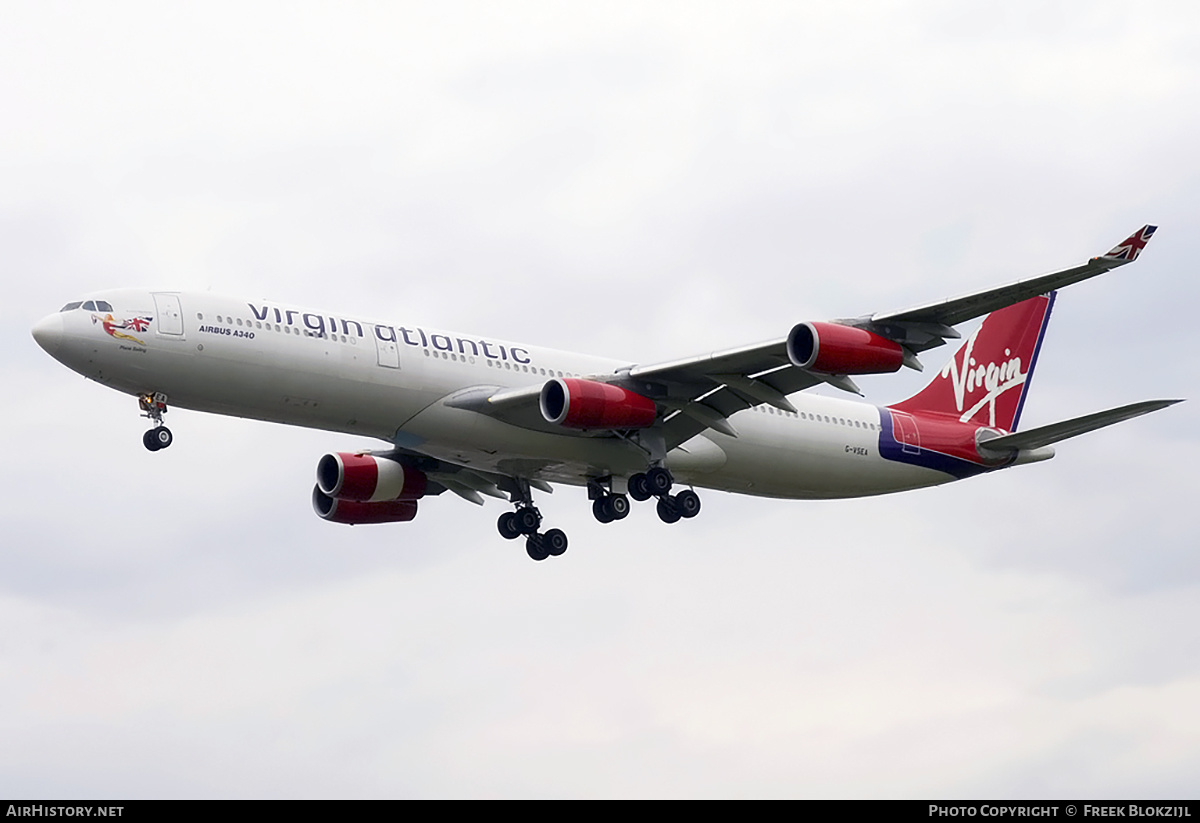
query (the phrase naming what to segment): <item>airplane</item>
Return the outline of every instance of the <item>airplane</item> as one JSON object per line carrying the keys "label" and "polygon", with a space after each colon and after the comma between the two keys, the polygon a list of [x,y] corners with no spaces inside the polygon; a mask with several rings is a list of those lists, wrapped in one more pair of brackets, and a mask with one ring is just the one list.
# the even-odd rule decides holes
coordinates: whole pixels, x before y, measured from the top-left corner
{"label": "airplane", "polygon": [[[312,502],[320,519],[348,525],[412,521],[422,498],[449,492],[481,505],[487,495],[512,504],[496,523],[504,539],[525,538],[526,553],[536,561],[564,554],[569,540],[560,528],[543,529],[532,491],[550,493],[554,483],[585,487],[596,519],[604,524],[626,518],[633,502],[656,501],[657,514],[666,524],[698,516],[702,505],[696,487],[775,498],[804,499],[859,497],[927,487],[1053,457],[1052,444],[1181,402],[1150,400],[1023,431],[1017,429],[1058,289],[1135,261],[1157,229],[1148,224],[1107,253],[1074,268],[903,310],[794,325],[785,338],[646,365],[276,303],[178,291],[110,290],[74,300],[32,327],[33,337],[51,356],[87,378],[135,397],[152,426],[142,438],[147,450],[171,447],[175,437],[162,421],[170,406],[364,436],[387,442],[387,448],[325,454],[319,460]],[[986,318],[920,392],[891,406],[800,392],[819,385],[862,395],[852,376],[923,368],[918,355],[962,336],[953,327],[984,314]]]}

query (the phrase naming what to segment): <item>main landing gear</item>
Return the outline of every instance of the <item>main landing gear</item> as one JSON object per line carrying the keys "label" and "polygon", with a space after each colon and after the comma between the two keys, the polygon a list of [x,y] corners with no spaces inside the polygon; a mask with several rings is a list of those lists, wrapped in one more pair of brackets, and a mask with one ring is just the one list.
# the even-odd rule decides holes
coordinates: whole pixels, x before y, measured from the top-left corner
{"label": "main landing gear", "polygon": [[143,434],[143,444],[149,451],[156,451],[169,447],[173,442],[173,434],[163,423],[162,417],[168,411],[166,395],[160,392],[150,394],[142,394],[138,398],[143,417],[147,417],[154,423],[154,427]]}
{"label": "main landing gear", "polygon": [[540,512],[533,504],[528,482],[518,479],[518,493],[512,495],[518,508],[513,512],[506,512],[497,520],[497,528],[502,537],[511,540],[526,536],[526,552],[534,561],[540,561],[552,556],[561,556],[569,546],[566,534],[560,529],[550,529],[543,533],[538,531],[543,518]]}
{"label": "main landing gear", "polygon": [[[690,488],[672,495],[673,477],[664,466],[654,466],[646,472],[632,475],[628,480],[628,495],[613,491],[611,476],[588,481],[588,491],[594,517],[603,524],[626,518],[630,511],[630,497],[641,502],[657,497],[656,511],[662,522],[673,523],[696,516],[701,508],[700,497]],[[536,561],[564,554],[569,543],[566,535],[561,529],[550,529],[541,533],[542,515],[533,504],[529,482],[520,478],[514,478],[517,490],[509,493],[516,511],[506,512],[498,518],[497,528],[501,536],[510,541],[524,537],[527,555]]]}
{"label": "main landing gear", "polygon": [[[640,502],[656,497],[658,501],[656,508],[659,518],[667,524],[694,517],[700,512],[701,504],[699,496],[692,490],[685,490],[675,495],[670,494],[674,482],[670,471],[662,466],[654,466],[646,472],[632,475],[628,481],[629,497]],[[589,496],[593,501],[593,514],[598,521],[606,523],[625,518],[629,511],[629,500],[625,495],[613,493],[598,481],[592,481],[589,485]]]}

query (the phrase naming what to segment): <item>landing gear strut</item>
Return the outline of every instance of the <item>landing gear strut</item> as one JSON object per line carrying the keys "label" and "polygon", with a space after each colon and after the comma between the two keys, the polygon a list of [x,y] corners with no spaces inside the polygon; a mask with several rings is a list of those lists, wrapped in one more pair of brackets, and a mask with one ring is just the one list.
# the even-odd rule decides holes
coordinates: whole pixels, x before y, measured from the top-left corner
{"label": "landing gear strut", "polygon": [[502,537],[511,540],[526,536],[526,552],[533,560],[540,561],[552,556],[561,556],[569,546],[566,534],[561,529],[549,529],[544,534],[538,531],[542,521],[542,514],[533,504],[529,483],[523,479],[516,477],[517,491],[512,494],[512,502],[517,505],[516,511],[503,513],[497,521],[497,528]]}
{"label": "landing gear strut", "polygon": [[154,423],[154,427],[143,434],[143,444],[149,451],[156,451],[169,447],[173,442],[173,434],[163,423],[163,415],[168,411],[166,395],[160,392],[150,394],[142,394],[138,398],[143,417],[147,417]]}

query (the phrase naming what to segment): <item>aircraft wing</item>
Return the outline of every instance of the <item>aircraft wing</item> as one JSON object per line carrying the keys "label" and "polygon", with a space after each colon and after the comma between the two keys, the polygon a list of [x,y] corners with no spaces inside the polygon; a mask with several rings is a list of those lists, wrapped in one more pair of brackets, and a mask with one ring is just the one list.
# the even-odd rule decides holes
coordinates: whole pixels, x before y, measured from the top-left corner
{"label": "aircraft wing", "polygon": [[[645,367],[633,366],[609,374],[587,375],[589,380],[614,384],[653,399],[666,417],[666,439],[670,448],[709,428],[734,436],[737,434],[726,418],[741,410],[766,402],[786,411],[796,411],[785,396],[825,381],[851,391],[858,391],[847,378],[810,373],[790,364],[784,339]],[[515,388],[479,386],[458,391],[441,401],[447,406],[478,412],[522,427],[551,433],[584,436],[611,436],[608,431],[570,431],[545,420],[538,408],[543,383]]]}
{"label": "aircraft wing", "polygon": [[846,324],[865,329],[900,343],[915,353],[942,345],[946,339],[959,337],[952,327],[965,321],[1096,276],[1135,260],[1156,231],[1156,226],[1146,225],[1105,254],[1093,258],[1083,265],[962,296],[898,311],[877,313],[864,318],[839,321]]}
{"label": "aircraft wing", "polygon": [[[786,395],[824,383],[858,394],[862,394],[849,376],[802,367],[789,356],[787,337],[667,362],[626,367],[610,374],[590,375],[586,379],[616,385],[655,401],[664,420],[664,437],[669,449],[708,429],[736,437],[737,432],[727,419],[737,412],[764,403],[788,412],[795,412]],[[833,321],[832,325],[862,329],[901,346],[904,365],[921,370],[917,354],[959,337],[954,325],[1103,273],[1136,259],[1157,228],[1147,224],[1105,254],[1070,269],[903,310]],[[464,390],[445,399],[446,405],[480,412],[523,427],[563,434],[572,433],[546,421],[539,412],[538,402],[542,384],[512,389],[482,386]],[[584,436],[612,436],[611,431],[572,432]]]}
{"label": "aircraft wing", "polygon": [[448,407],[472,411],[524,428],[559,434],[569,433],[545,420],[539,410],[539,398],[544,382],[516,388],[505,388],[494,385],[474,386],[457,391],[444,398],[441,402]]}
{"label": "aircraft wing", "polygon": [[[679,443],[708,428],[737,436],[726,419],[737,411],[765,402],[787,411],[795,411],[785,396],[825,382],[843,390],[861,394],[849,376],[802,369],[788,356],[787,338],[660,364],[636,366],[608,381],[653,398],[673,412],[666,422],[668,443]],[[1136,259],[1157,229],[1147,224],[1109,251],[1080,266],[1010,284],[899,311],[877,313],[863,318],[837,320],[837,324],[863,329],[899,344],[904,348],[904,366],[921,369],[917,354],[959,337],[954,325],[1100,274]]]}
{"label": "aircraft wing", "polygon": [[[366,453],[393,460],[403,462],[407,465],[420,470],[427,478],[429,485],[425,495],[432,496],[448,491],[472,503],[483,505],[485,496],[508,501],[521,491],[511,475],[478,468],[459,465],[436,458],[417,450],[406,448],[394,448],[388,451],[375,451]],[[554,490],[549,483],[535,477],[525,477],[525,483],[548,494],[552,494]]]}
{"label": "aircraft wing", "polygon": [[796,411],[786,395],[829,381],[843,389],[858,392],[848,378],[823,375],[796,367],[789,360],[785,338],[762,343],[664,363],[633,367],[609,381],[654,399],[666,412],[665,433],[668,447],[679,444],[709,428],[736,437],[736,430],[726,421],[733,413],[764,403],[789,412]]}

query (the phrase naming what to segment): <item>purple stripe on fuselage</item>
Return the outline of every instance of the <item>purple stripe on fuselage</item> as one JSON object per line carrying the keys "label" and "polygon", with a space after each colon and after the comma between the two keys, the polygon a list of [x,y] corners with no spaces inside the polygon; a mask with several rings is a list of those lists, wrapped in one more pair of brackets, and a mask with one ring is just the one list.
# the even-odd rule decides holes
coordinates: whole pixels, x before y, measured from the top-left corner
{"label": "purple stripe on fuselage", "polygon": [[893,421],[893,413],[887,408],[877,406],[880,416],[880,434],[878,443],[879,453],[884,459],[939,471],[958,479],[962,479],[990,471],[989,467],[925,448],[919,446],[919,427],[917,444],[910,444],[906,447],[894,436]]}

